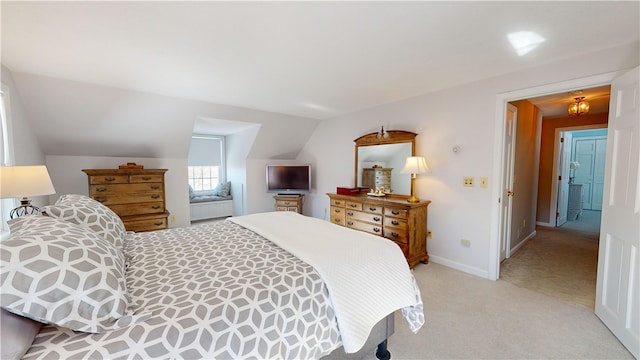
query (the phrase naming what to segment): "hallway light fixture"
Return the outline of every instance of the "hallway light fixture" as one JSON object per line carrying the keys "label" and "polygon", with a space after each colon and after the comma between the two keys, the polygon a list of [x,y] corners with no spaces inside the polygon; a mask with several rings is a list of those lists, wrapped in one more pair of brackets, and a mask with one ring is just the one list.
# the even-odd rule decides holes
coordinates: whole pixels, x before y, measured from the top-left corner
{"label": "hallway light fixture", "polygon": [[585,113],[588,113],[590,106],[589,102],[585,101],[585,97],[576,97],[574,102],[569,105],[568,110],[568,115],[571,116],[578,116]]}

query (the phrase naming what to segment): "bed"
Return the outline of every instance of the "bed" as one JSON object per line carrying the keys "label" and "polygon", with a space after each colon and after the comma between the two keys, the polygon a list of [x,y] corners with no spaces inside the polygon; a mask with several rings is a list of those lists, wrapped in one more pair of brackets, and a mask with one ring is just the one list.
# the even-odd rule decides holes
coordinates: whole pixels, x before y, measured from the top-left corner
{"label": "bed", "polygon": [[[34,359],[154,359],[158,358],[191,359],[314,359],[335,355],[338,350],[348,354],[367,351],[374,332],[383,338],[373,340],[378,346],[378,357],[388,357],[385,347],[394,312],[401,309],[410,329],[417,331],[424,322],[420,292],[401,252],[392,242],[290,212],[274,212],[236,217],[217,222],[145,233],[126,232],[116,216],[101,204],[81,195],[65,195],[54,205],[42,208],[46,215],[21,217],[10,221],[11,237],[2,243],[2,316],[12,316],[12,321],[2,321],[3,355],[11,350],[15,358]],[[11,349],[6,349],[5,338],[12,338]],[[17,322],[19,330],[4,327]],[[339,242],[341,251],[335,251]]]}

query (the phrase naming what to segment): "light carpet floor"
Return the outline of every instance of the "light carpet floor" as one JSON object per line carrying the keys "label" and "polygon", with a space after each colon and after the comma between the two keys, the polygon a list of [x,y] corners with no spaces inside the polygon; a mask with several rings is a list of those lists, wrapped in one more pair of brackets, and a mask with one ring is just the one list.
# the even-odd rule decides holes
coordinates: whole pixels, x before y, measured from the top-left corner
{"label": "light carpet floor", "polygon": [[522,246],[517,252],[503,262],[500,267],[500,278],[515,285],[566,301],[582,305],[594,310],[599,237],[600,211],[583,211],[583,216],[577,221],[571,221],[558,228],[538,227],[536,235]]}
{"label": "light carpet floor", "polygon": [[[426,323],[416,335],[410,331],[400,313],[396,311],[395,334],[389,338],[389,348],[393,359],[634,359],[631,355],[594,314],[592,310],[583,306],[569,303],[501,281],[492,281],[460,272],[438,264],[431,263],[417,265],[414,272],[422,293]],[[373,354],[366,359],[375,359]]]}

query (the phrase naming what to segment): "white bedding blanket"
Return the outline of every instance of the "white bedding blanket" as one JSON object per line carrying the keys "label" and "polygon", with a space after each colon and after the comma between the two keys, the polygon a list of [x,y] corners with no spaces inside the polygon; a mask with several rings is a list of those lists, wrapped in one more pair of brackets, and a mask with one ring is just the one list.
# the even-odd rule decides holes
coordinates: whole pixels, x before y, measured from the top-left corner
{"label": "white bedding blanket", "polygon": [[323,279],[328,289],[335,311],[344,348],[347,353],[356,352],[363,346],[371,330],[376,323],[392,312],[401,309],[412,331],[417,332],[424,322],[423,308],[420,292],[400,248],[393,242],[384,238],[338,226],[323,220],[305,216],[292,212],[268,212],[235,217],[228,219],[261,235],[314,267]]}

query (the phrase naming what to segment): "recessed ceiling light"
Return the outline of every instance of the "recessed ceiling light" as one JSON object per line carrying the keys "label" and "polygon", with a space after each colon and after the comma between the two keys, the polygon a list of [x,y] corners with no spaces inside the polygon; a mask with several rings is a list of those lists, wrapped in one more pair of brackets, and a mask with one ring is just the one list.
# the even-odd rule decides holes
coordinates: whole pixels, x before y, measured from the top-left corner
{"label": "recessed ceiling light", "polygon": [[532,31],[521,31],[512,33],[507,35],[509,41],[516,52],[519,56],[523,56],[536,48],[542,43],[547,40],[537,33]]}

